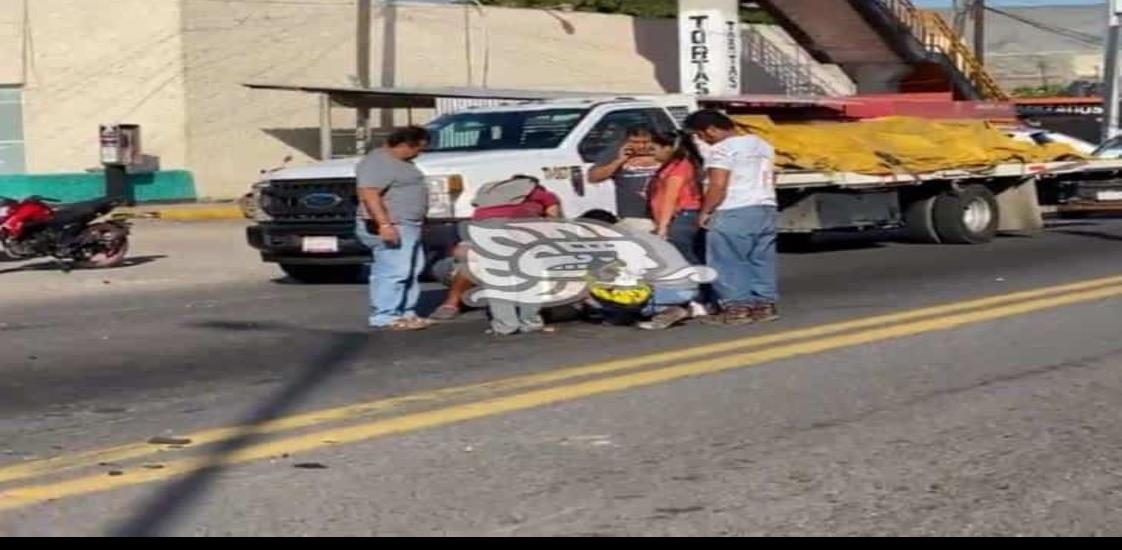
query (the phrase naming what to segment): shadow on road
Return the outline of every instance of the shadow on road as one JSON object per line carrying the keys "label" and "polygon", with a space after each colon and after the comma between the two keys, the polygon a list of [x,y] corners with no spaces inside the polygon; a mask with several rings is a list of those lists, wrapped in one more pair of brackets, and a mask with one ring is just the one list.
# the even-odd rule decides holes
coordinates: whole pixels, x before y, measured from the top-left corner
{"label": "shadow on road", "polygon": [[886,246],[885,241],[890,239],[885,232],[877,232],[864,233],[833,233],[811,234],[781,234],[778,243],[778,251],[782,254],[793,254],[798,255],[857,250],[878,249]]}
{"label": "shadow on road", "polygon": [[[289,413],[303,402],[315,389],[340,372],[350,360],[360,355],[371,341],[370,334],[366,332],[345,332],[323,331],[322,337],[324,344],[321,351],[309,361],[281,388],[269,398],[255,406],[242,422],[238,423],[240,430],[236,435],[218,444],[205,456],[206,466],[181,479],[166,485],[140,507],[135,515],[112,530],[112,536],[141,537],[154,536],[160,534],[214,484],[218,475],[226,468],[229,457],[260,439],[258,427]],[[241,331],[307,332],[307,329],[266,322],[221,322],[202,322],[198,326],[224,332]]]}
{"label": "shadow on road", "polygon": [[[0,275],[23,272],[42,271],[62,271],[64,266],[62,262],[57,260],[49,260],[40,262],[26,264],[18,267],[0,270]],[[126,269],[150,263],[169,257],[165,255],[150,255],[148,256],[139,256],[127,258],[121,265],[113,268],[98,270],[110,272],[121,269]]]}
{"label": "shadow on road", "polygon": [[[417,312],[421,317],[426,317],[433,313],[442,302],[447,291],[443,286],[436,288],[431,288],[427,290],[423,290],[418,305]],[[366,279],[349,281],[345,280],[329,282],[313,285],[303,282],[296,281],[290,278],[284,277],[272,279],[272,283],[280,285],[305,286],[336,286],[353,287],[357,290],[365,293],[366,289],[369,284]]]}
{"label": "shadow on road", "polygon": [[1122,235],[1115,234],[1099,231],[1080,230],[1070,229],[1061,229],[1054,232],[1070,235],[1112,241],[1122,241]]}

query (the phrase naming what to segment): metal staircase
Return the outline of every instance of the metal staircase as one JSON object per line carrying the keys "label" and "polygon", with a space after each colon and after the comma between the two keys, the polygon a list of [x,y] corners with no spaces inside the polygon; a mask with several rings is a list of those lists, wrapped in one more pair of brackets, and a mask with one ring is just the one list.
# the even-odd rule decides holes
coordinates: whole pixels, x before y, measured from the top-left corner
{"label": "metal staircase", "polygon": [[861,93],[930,92],[951,91],[960,99],[1001,101],[1009,98],[962,40],[938,14],[919,9],[911,0],[758,0],[758,4],[766,10],[820,62],[838,65],[855,81]]}
{"label": "metal staircase", "polygon": [[917,8],[911,0],[872,0],[890,12],[906,27],[910,30],[913,37],[921,43],[929,54],[943,57],[962,76],[966,78],[982,100],[1007,101],[1009,97],[976,57],[971,49],[943,18],[937,13]]}
{"label": "metal staircase", "polygon": [[778,83],[786,95],[811,95],[834,96],[850,95],[851,91],[835,84],[815,73],[821,66],[806,54],[797,43],[792,43],[788,52],[775,43],[774,38],[766,35],[753,25],[745,26],[743,45],[745,60],[760,68]]}

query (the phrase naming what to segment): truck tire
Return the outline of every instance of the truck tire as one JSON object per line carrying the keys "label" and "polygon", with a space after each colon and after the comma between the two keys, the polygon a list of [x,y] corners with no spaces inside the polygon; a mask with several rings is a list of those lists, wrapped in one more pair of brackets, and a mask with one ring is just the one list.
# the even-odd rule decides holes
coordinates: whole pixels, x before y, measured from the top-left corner
{"label": "truck tire", "polygon": [[995,196],[988,188],[978,185],[963,188],[957,193],[947,193],[939,195],[935,201],[933,215],[936,230],[942,242],[953,244],[980,244],[992,241],[996,236],[1000,221],[999,207]]}
{"label": "truck tire", "polygon": [[815,237],[814,233],[783,233],[779,235],[777,245],[780,252],[793,253],[799,253],[811,251],[815,243]]}
{"label": "truck tire", "polygon": [[364,267],[360,265],[323,265],[285,264],[279,266],[290,279],[303,284],[352,284],[361,282],[363,278]]}
{"label": "truck tire", "polygon": [[911,201],[906,205],[904,215],[905,229],[908,239],[915,242],[933,244],[938,244],[942,242],[939,233],[935,230],[934,209],[937,196],[930,196]]}

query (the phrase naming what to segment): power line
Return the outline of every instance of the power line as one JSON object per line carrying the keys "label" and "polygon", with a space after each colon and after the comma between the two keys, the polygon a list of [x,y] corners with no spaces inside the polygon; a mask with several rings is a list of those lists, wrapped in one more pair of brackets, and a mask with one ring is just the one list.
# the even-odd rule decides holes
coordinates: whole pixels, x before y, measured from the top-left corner
{"label": "power line", "polygon": [[997,8],[990,6],[985,6],[987,11],[1003,16],[1040,30],[1058,35],[1076,41],[1097,47],[1101,47],[1103,43],[1102,37],[1069,29],[1058,27],[1023,16]]}

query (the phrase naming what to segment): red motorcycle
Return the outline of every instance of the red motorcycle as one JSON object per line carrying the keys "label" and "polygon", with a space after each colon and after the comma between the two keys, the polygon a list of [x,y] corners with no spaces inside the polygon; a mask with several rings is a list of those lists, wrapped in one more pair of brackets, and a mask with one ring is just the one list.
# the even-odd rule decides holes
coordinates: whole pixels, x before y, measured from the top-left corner
{"label": "red motorcycle", "polygon": [[73,204],[52,206],[59,201],[37,197],[18,200],[0,197],[0,253],[15,259],[25,259],[51,256],[64,262],[64,268],[108,268],[120,266],[125,260],[129,246],[129,228],[126,223],[117,221],[98,221],[119,205],[122,201],[107,198]]}

